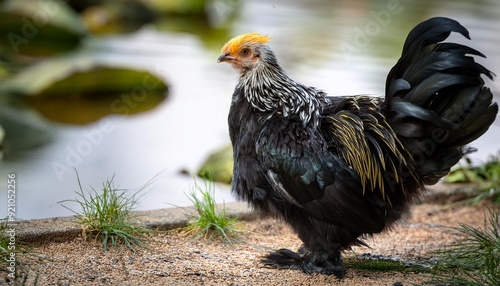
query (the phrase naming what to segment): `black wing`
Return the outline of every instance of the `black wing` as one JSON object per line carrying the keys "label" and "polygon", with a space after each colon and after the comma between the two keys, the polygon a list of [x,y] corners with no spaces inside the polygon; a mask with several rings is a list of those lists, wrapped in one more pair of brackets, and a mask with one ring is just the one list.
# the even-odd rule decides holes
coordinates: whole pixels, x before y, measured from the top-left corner
{"label": "black wing", "polygon": [[342,159],[328,151],[327,146],[320,132],[312,128],[304,127],[302,123],[276,117],[266,122],[257,141],[257,152],[262,163],[268,170],[268,178],[275,192],[285,200],[301,209],[314,218],[345,227],[352,231],[363,233],[373,233],[382,231],[385,225],[383,215],[376,211],[380,207],[374,207],[368,197],[364,195],[359,176]]}

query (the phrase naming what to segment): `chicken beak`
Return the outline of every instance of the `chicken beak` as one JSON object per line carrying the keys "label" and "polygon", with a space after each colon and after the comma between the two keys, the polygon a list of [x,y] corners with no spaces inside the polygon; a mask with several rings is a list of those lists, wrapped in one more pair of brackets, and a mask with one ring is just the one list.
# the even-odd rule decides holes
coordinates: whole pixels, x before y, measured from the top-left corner
{"label": "chicken beak", "polygon": [[235,59],[236,58],[228,55],[230,54],[222,54],[224,55],[220,55],[217,60],[218,63],[229,61],[231,61]]}

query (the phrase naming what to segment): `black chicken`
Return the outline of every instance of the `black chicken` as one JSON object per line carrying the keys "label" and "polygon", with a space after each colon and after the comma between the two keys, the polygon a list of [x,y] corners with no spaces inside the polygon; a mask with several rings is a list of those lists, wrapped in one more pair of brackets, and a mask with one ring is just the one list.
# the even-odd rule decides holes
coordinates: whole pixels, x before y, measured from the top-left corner
{"label": "black chicken", "polygon": [[409,205],[424,189],[426,184],[434,184],[450,170],[470,148],[464,146],[481,136],[495,120],[498,108],[489,89],[485,87],[481,74],[493,79],[493,73],[476,62],[472,56],[484,56],[476,50],[460,44],[442,42],[453,32],[457,32],[469,39],[468,31],[456,21],[448,18],[436,17],[419,24],[409,34],[404,45],[402,55],[387,77],[385,99],[366,96],[329,97],[321,90],[301,84],[290,78],[280,66],[267,43],[271,38],[255,33],[244,34],[234,38],[224,45],[218,62],[228,62],[241,74],[234,92],[228,120],[234,155],[233,191],[239,198],[247,201],[262,213],[284,219],[297,233],[303,244],[297,253],[284,249],[269,254],[263,261],[279,267],[299,268],[308,273],[319,272],[343,277],[345,273],[341,258],[341,251],[351,246],[363,244],[363,237],[383,231],[409,212]]}

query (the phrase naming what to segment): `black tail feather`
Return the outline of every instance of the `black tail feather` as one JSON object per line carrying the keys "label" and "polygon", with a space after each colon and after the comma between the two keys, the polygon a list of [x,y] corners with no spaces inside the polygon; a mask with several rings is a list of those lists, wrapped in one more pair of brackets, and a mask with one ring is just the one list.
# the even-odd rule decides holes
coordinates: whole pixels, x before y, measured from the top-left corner
{"label": "black tail feather", "polygon": [[469,33],[466,28],[461,25],[455,20],[443,17],[434,17],[415,26],[409,34],[404,44],[403,48],[402,55],[414,55],[421,47],[440,42],[448,38],[451,32],[458,32],[468,39],[470,39]]}
{"label": "black tail feather", "polygon": [[483,75],[493,80],[494,74],[483,66],[475,61],[474,56],[485,57],[482,53],[465,45],[454,43],[441,43],[453,32],[457,32],[469,39],[469,32],[455,20],[441,17],[436,17],[423,22],[413,29],[405,42],[401,58],[389,73],[386,84],[386,98],[383,108],[389,122],[404,145],[412,154],[417,165],[416,167],[426,183],[432,184],[447,173],[451,167],[457,163],[466,151],[465,146],[484,134],[495,119],[498,112],[498,105],[492,102],[492,95],[490,90],[484,86]]}

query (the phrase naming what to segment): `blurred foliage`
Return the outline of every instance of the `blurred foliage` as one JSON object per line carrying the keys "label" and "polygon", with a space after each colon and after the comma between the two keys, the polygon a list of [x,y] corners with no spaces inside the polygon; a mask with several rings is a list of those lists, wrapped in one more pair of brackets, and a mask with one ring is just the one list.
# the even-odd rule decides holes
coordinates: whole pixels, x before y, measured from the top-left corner
{"label": "blurred foliage", "polygon": [[446,176],[444,181],[447,183],[473,183],[477,186],[472,198],[467,201],[476,202],[489,198],[492,198],[495,202],[500,203],[500,154],[498,155],[492,156],[485,162],[477,166],[473,165],[472,161],[468,158],[466,158],[466,165],[460,165],[451,171],[448,176]]}
{"label": "blurred foliage", "polygon": [[102,67],[97,66],[88,70],[77,72],[62,80],[53,84],[36,95],[26,98],[27,103],[45,117],[51,120],[64,123],[79,124],[91,123],[111,114],[129,115],[150,110],[154,108],[165,99],[168,88],[160,78],[148,72],[120,68]]}
{"label": "blurred foliage", "polygon": [[81,52],[53,58],[30,66],[15,75],[0,82],[0,92],[25,103],[28,107],[32,107],[45,117],[54,121],[73,124],[84,124],[92,122],[111,114],[129,115],[146,111],[155,107],[166,98],[168,87],[160,77],[149,72],[137,70],[125,67],[104,66],[96,59]]}
{"label": "blurred foliage", "polygon": [[81,12],[87,8],[93,6],[102,4],[109,0],[65,0],[66,3],[73,9],[78,12]]}
{"label": "blurred foliage", "polygon": [[2,145],[5,159],[9,159],[24,151],[44,145],[51,141],[54,135],[54,128],[51,126],[40,120],[39,116],[32,110],[18,106],[18,102],[14,104],[17,106],[3,105],[0,104],[0,124],[5,132],[5,136]]}
{"label": "blurred foliage", "polygon": [[86,34],[86,30],[79,16],[62,1],[48,0],[41,1],[19,0],[4,1],[0,6],[0,17],[3,21],[0,25],[0,34],[3,35],[0,39],[0,50],[11,55],[46,56],[71,50],[79,45],[82,39]]}
{"label": "blurred foliage", "polygon": [[239,4],[239,0],[220,0],[216,1],[200,0],[179,1],[173,0],[86,0],[61,1],[57,0],[9,0],[0,3],[0,16],[3,20],[0,24],[0,34],[7,36],[0,38],[0,50],[11,55],[40,56],[46,56],[69,51],[80,45],[82,41],[90,34],[126,33],[135,31],[145,24],[156,22],[162,22],[157,26],[168,30],[189,32],[201,37],[204,41],[220,35],[219,39],[227,39],[227,23],[233,19]]}
{"label": "blurred foliage", "polygon": [[205,13],[205,8],[207,4],[208,0],[191,0],[187,1],[169,0],[138,0],[143,3],[162,14],[172,14],[191,15],[196,14],[201,15]]}
{"label": "blurred foliage", "polygon": [[198,176],[208,180],[212,180],[216,182],[221,182],[226,184],[230,184],[232,179],[233,171],[233,150],[231,145],[227,145],[217,150],[210,155],[205,161],[200,168],[198,172]]}
{"label": "blurred foliage", "polygon": [[52,121],[69,124],[87,124],[111,114],[129,115],[152,110],[167,97],[168,86],[160,77],[149,72],[125,66],[112,66],[104,63],[95,56],[96,50],[92,48],[93,43],[101,41],[107,34],[128,33],[136,31],[146,24],[153,23],[158,30],[162,30],[194,34],[203,42],[218,48],[222,42],[229,38],[228,25],[234,17],[239,0],[188,0],[184,1],[168,0],[5,0],[0,2],[0,35],[0,85],[0,131],[0,151],[11,154],[45,144],[54,138],[53,126],[38,119],[40,115]]}
{"label": "blurred foliage", "polygon": [[144,25],[150,23],[160,30],[188,33],[192,34],[198,37],[205,43],[209,43],[217,41],[218,45],[223,41],[230,37],[228,28],[235,18],[239,4],[239,0],[217,0],[213,1],[203,0],[191,0],[187,1],[167,0],[122,0],[120,1],[104,0],[102,1],[96,1],[91,5],[85,6],[80,4],[76,5],[80,11],[85,24],[90,32],[94,34],[102,34],[132,32],[138,29]]}
{"label": "blurred foliage", "polygon": [[[198,6],[194,4],[185,4],[191,1],[169,1],[179,3],[175,5],[180,5],[177,10],[173,9],[174,5],[165,7],[163,11],[167,15],[164,17],[160,17],[154,22],[154,26],[161,31],[167,31],[184,33],[188,33],[194,35],[201,40],[207,49],[219,51],[221,44],[227,41],[232,36],[230,28],[237,18],[241,0],[220,0],[208,1],[202,6],[200,0],[194,0],[191,2],[199,2]],[[159,2],[159,0],[142,0],[148,2]],[[180,2],[187,2],[181,5]]]}
{"label": "blurred foliage", "polygon": [[35,95],[38,97],[67,95],[71,96],[76,95],[85,96],[86,94],[93,96],[115,94],[121,94],[126,92],[143,93],[147,91],[154,91],[165,92],[167,88],[165,84],[159,78],[154,76],[147,72],[140,71],[122,68],[95,66],[87,70],[77,71],[60,81],[55,82]]}
{"label": "blurred foliage", "polygon": [[126,1],[106,1],[98,5],[89,6],[81,12],[82,18],[88,30],[93,34],[129,33],[141,28],[145,24],[150,23],[156,20],[157,13],[138,1],[128,0]]}
{"label": "blurred foliage", "polygon": [[3,141],[5,136],[5,132],[3,128],[0,125],[0,160],[3,159],[3,151],[4,153]]}

